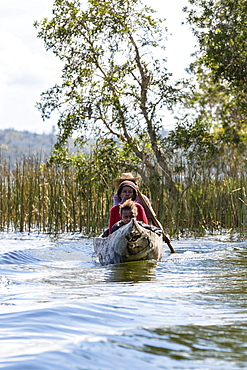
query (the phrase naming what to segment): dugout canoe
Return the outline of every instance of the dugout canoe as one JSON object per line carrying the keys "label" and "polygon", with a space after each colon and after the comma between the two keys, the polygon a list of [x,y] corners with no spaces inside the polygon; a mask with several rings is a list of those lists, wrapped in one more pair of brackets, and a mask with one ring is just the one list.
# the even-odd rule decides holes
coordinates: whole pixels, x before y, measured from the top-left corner
{"label": "dugout canoe", "polygon": [[151,259],[159,260],[162,256],[162,236],[150,230],[143,227],[133,218],[129,223],[123,226],[107,237],[97,237],[93,239],[94,250],[101,264],[104,265],[133,261],[144,260],[153,260]]}

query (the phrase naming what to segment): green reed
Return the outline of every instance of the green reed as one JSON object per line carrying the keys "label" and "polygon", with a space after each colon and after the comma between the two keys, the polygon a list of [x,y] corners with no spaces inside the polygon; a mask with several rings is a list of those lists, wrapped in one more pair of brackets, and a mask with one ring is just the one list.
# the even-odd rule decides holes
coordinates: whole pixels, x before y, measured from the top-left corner
{"label": "green reed", "polygon": [[108,213],[112,200],[112,195],[106,185],[95,176],[95,171],[89,164],[79,176],[77,171],[71,166],[62,166],[42,164],[39,156],[18,157],[12,169],[8,160],[3,158],[0,161],[0,231],[9,230],[28,231],[35,230],[49,233],[70,232],[83,232],[90,235],[102,230],[107,226],[108,220]]}
{"label": "green reed", "polygon": [[[112,198],[114,191],[112,180],[119,174],[89,157],[80,164],[75,170],[73,166],[61,166],[41,163],[41,156],[20,156],[12,167],[7,159],[0,157],[0,230],[5,231],[11,230],[26,231],[36,230],[42,232],[52,233],[69,232],[82,232],[87,235],[93,235],[102,231],[108,225],[109,210],[112,205]],[[237,232],[246,235],[247,209],[247,188],[246,163],[237,156],[231,156],[231,161],[226,158],[220,158],[211,163],[196,169],[191,165],[183,163],[183,158],[174,157],[174,178],[179,191],[177,199],[172,199],[165,185],[159,186],[152,175],[153,188],[151,192],[141,184],[140,188],[151,200],[156,213],[164,228],[171,235],[176,236],[193,234],[202,235],[207,232]],[[179,172],[177,168],[177,163],[181,164]]]}
{"label": "green reed", "polygon": [[[237,155],[234,155],[229,162],[229,157],[221,157],[206,166],[202,166],[196,170],[191,166],[187,164],[183,171],[180,171],[179,175],[176,181],[178,186],[181,190],[180,195],[176,200],[171,207],[166,207],[166,211],[160,214],[164,225],[170,233],[178,235],[188,233],[193,233],[198,235],[202,235],[207,232],[238,232],[245,235],[247,228],[246,222],[247,218],[247,166],[245,161]],[[170,200],[166,193],[164,200],[164,205]],[[187,190],[183,193],[183,188],[189,184]],[[194,172],[192,178],[191,173]]]}

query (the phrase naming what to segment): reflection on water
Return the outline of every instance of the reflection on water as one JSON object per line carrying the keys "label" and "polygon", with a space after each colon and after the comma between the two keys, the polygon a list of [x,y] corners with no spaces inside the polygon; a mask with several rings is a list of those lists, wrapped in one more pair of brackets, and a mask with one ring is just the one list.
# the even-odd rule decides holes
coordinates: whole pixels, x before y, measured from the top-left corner
{"label": "reflection on water", "polygon": [[[211,369],[218,368],[222,369],[226,368],[230,368],[228,361],[232,362],[233,368],[246,368],[246,353],[247,349],[246,336],[246,325],[236,324],[238,325],[201,326],[197,325],[183,326],[175,326],[171,328],[166,328],[148,329],[139,333],[137,331],[134,344],[130,336],[125,336],[124,341],[121,345],[128,345],[137,350],[153,355],[162,356],[169,361],[169,365],[172,369],[172,364],[178,364],[173,368],[180,369]],[[168,366],[163,368],[169,368]]]}
{"label": "reflection on water", "polygon": [[135,283],[154,280],[156,279],[156,271],[157,261],[134,261],[136,262],[120,263],[122,264],[111,265],[108,267],[108,271],[107,280],[113,282],[131,282]]}
{"label": "reflection on water", "polygon": [[106,266],[102,266],[94,259],[92,241],[78,236],[66,235],[56,240],[50,240],[46,235],[24,234],[0,234],[0,291],[1,295],[0,308],[0,367],[8,369],[92,369],[103,370],[130,369],[206,369],[234,370],[247,368],[247,301],[246,297],[247,281],[247,242],[229,242],[208,238],[173,241],[174,247],[178,253],[172,255],[164,245],[163,257],[161,261],[140,261]]}
{"label": "reflection on water", "polygon": [[[212,360],[213,358],[215,363],[226,363],[229,358],[236,365],[244,366],[246,362],[247,347],[246,336],[247,323],[239,323],[235,325],[198,326],[184,326],[165,329],[159,329],[149,330],[150,344],[146,346],[146,350],[149,352],[160,355],[169,353],[170,358],[188,361],[188,358],[198,363],[203,362],[213,365]],[[167,348],[168,341],[171,345],[172,349]]]}

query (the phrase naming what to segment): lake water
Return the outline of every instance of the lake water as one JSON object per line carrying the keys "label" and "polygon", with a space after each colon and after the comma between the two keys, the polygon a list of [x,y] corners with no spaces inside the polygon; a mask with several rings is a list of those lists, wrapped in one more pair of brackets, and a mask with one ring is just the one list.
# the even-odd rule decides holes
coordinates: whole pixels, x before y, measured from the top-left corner
{"label": "lake water", "polygon": [[223,369],[247,369],[247,300],[246,296],[247,276],[247,240],[232,240],[227,237],[210,237],[172,241],[177,254],[170,254],[169,248],[164,244],[162,262],[136,262],[102,267],[93,255],[92,240],[76,235],[66,235],[56,239],[52,239],[45,235],[32,233],[0,233],[0,290],[1,294],[0,317],[0,367],[6,369],[118,369]]}

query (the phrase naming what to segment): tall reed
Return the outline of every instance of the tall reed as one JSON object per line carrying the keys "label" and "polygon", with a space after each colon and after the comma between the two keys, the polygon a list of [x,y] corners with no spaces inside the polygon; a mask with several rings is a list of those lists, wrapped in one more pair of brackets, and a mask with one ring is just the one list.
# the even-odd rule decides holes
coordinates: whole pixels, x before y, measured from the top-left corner
{"label": "tall reed", "polygon": [[80,184],[73,168],[68,166],[63,168],[53,165],[41,165],[39,156],[23,157],[17,160],[13,169],[11,170],[7,160],[5,158],[0,165],[0,230],[14,230],[25,231],[36,230],[50,233],[84,231],[91,233],[105,225],[105,220],[102,221],[102,204],[98,202],[93,201],[95,195],[99,193],[97,187],[97,183],[92,186],[92,182],[88,181],[83,189]]}
{"label": "tall reed", "polygon": [[[94,157],[84,158],[75,168],[69,165],[61,166],[41,163],[41,157],[37,155],[26,157],[20,155],[12,167],[7,159],[0,156],[0,231],[7,231],[12,230],[27,231],[36,230],[42,232],[52,233],[67,232],[82,232],[88,235],[93,235],[103,230],[108,225],[109,210],[112,205],[113,188],[112,181],[119,173],[118,169]],[[150,197],[153,206],[159,219],[167,232],[174,236],[191,234],[202,235],[206,232],[237,232],[246,235],[247,223],[247,166],[245,161],[241,161],[237,155],[232,157],[230,161],[222,157],[209,164],[196,169],[191,165],[183,163],[183,158],[178,156],[174,158],[173,173],[176,184],[181,194],[172,203],[169,193],[164,184],[160,187],[152,176],[153,185],[151,190],[140,184],[140,190]],[[187,190],[183,191],[189,183]],[[178,163],[180,168],[178,172]]]}
{"label": "tall reed", "polygon": [[[238,155],[234,155],[229,162],[229,157],[221,157],[207,165],[202,166],[195,171],[194,167],[188,164],[182,167],[176,179],[176,183],[182,194],[174,203],[172,207],[166,206],[165,212],[161,212],[160,216],[165,226],[171,234],[176,235],[188,233],[194,233],[200,235],[206,232],[222,232],[227,231],[238,232],[245,235],[247,230],[246,217],[247,219],[247,163]],[[167,204],[169,197],[165,191],[164,204]],[[188,189],[183,193],[183,189],[190,183]],[[193,171],[193,181],[189,180],[192,176]],[[178,157],[174,163],[178,163]]]}

